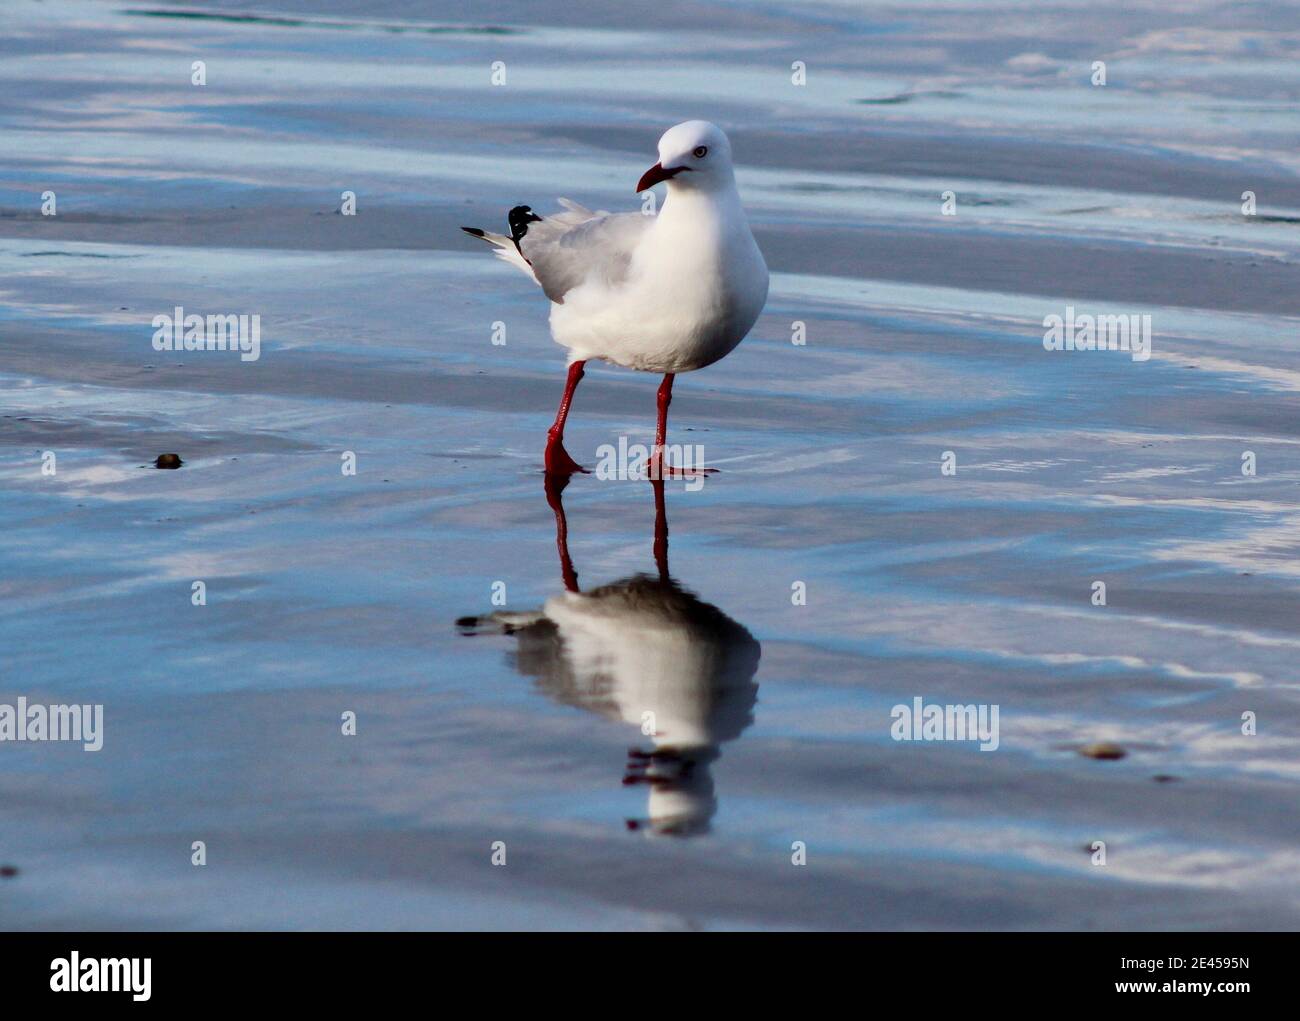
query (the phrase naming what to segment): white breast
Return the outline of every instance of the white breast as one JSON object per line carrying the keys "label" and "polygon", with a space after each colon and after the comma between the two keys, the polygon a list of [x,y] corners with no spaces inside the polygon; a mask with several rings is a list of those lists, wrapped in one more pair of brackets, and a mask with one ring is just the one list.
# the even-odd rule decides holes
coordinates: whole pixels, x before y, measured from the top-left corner
{"label": "white breast", "polygon": [[733,191],[730,196],[688,194],[671,196],[635,251],[627,278],[614,287],[597,280],[567,293],[563,304],[552,305],[551,323],[554,339],[572,350],[572,358],[598,358],[630,368],[660,373],[688,371],[710,365],[734,349],[754,325],[767,298],[768,270]]}

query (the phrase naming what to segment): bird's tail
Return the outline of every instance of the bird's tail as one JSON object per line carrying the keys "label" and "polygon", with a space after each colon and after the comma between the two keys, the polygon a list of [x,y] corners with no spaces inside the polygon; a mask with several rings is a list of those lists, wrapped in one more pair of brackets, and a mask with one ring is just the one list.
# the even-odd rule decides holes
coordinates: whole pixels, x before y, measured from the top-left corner
{"label": "bird's tail", "polygon": [[506,262],[521,270],[536,281],[536,277],[530,263],[520,247],[520,242],[527,232],[528,223],[539,222],[541,218],[533,213],[529,206],[516,206],[509,211],[508,220],[511,231],[510,236],[489,232],[478,228],[462,227],[463,231],[492,245],[494,254]]}

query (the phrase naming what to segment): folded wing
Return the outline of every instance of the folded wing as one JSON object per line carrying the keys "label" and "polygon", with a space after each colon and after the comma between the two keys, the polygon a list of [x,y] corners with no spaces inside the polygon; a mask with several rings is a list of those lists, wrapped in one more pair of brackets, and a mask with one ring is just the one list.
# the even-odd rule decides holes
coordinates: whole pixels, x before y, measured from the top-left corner
{"label": "folded wing", "polygon": [[552,302],[562,303],[566,294],[578,286],[595,281],[614,288],[628,277],[633,252],[653,222],[653,218],[639,213],[612,214],[604,211],[593,211],[564,198],[558,200],[564,211],[539,218],[528,207],[515,207],[510,214],[511,238],[464,227],[467,232],[494,245],[496,255],[532,276]]}

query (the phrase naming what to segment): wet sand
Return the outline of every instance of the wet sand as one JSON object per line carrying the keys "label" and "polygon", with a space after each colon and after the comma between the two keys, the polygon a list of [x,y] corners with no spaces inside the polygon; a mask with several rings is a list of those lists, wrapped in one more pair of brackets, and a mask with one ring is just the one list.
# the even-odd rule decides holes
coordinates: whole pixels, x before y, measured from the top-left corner
{"label": "wet sand", "polygon": [[[241,19],[248,6],[17,1],[0,55],[0,700],[103,703],[105,745],[0,744],[0,860],[22,870],[0,884],[3,928],[1283,928],[1300,924],[1296,830],[1300,740],[1300,354],[1297,16],[1284,5],[1189,4],[1185,9],[964,4],[917,10],[853,4],[664,5],[629,21],[596,4],[494,4],[490,24],[443,3],[275,0],[272,18]],[[593,667],[531,611],[563,615],[565,581],[539,459],[563,376],[540,294],[456,228],[498,225],[515,202],[550,209],[555,195],[624,210],[665,126],[703,115],[731,132],[744,199],[774,277],[768,307],[751,337],[722,364],[678,379],[669,431],[722,471],[698,490],[666,485],[667,568],[682,594],[629,580],[657,574],[654,489],[645,481],[577,477],[562,494],[576,583],[633,607]],[[659,635],[700,654],[699,739],[687,753],[652,759],[627,681]],[[602,444],[650,442],[656,378],[590,365],[570,420],[567,448],[590,467]],[[174,308],[262,315],[262,357],[153,351],[151,318]],[[892,706],[928,702],[1000,706],[1000,747],[890,739]],[[1043,316],[1079,312],[1152,315],[1153,355],[1043,350]],[[691,817],[676,835],[655,823],[659,795]],[[508,628],[455,626],[500,611],[522,615]],[[1113,762],[1077,753],[1105,740],[1128,752]],[[145,467],[166,450],[186,459],[178,472]],[[357,193],[357,216],[338,215],[343,190]],[[491,61],[506,61],[507,85],[489,85]],[[808,85],[790,84],[793,60],[808,63]],[[207,86],[189,84],[195,59],[207,62]]]}

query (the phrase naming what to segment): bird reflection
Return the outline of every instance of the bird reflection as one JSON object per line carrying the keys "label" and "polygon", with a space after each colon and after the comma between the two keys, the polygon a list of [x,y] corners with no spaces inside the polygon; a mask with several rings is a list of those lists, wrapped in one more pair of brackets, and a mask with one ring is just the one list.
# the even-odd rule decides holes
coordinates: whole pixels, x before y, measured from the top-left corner
{"label": "bird reflection", "polygon": [[549,598],[540,610],[463,618],[457,622],[463,634],[506,633],[518,640],[513,665],[550,698],[638,728],[652,747],[631,747],[622,783],[648,788],[648,818],[627,820],[628,827],[656,835],[689,836],[707,832],[718,805],[711,770],[722,743],[737,738],[752,721],[757,692],[755,678],[761,647],[744,627],[681,587],[668,573],[668,540],[663,481],[652,482],[656,515],[653,548],[657,574],[641,573],[582,593],[568,550],[567,522],[561,496],[568,479],[547,477],[546,495],[556,519],[556,538],[565,592]]}

